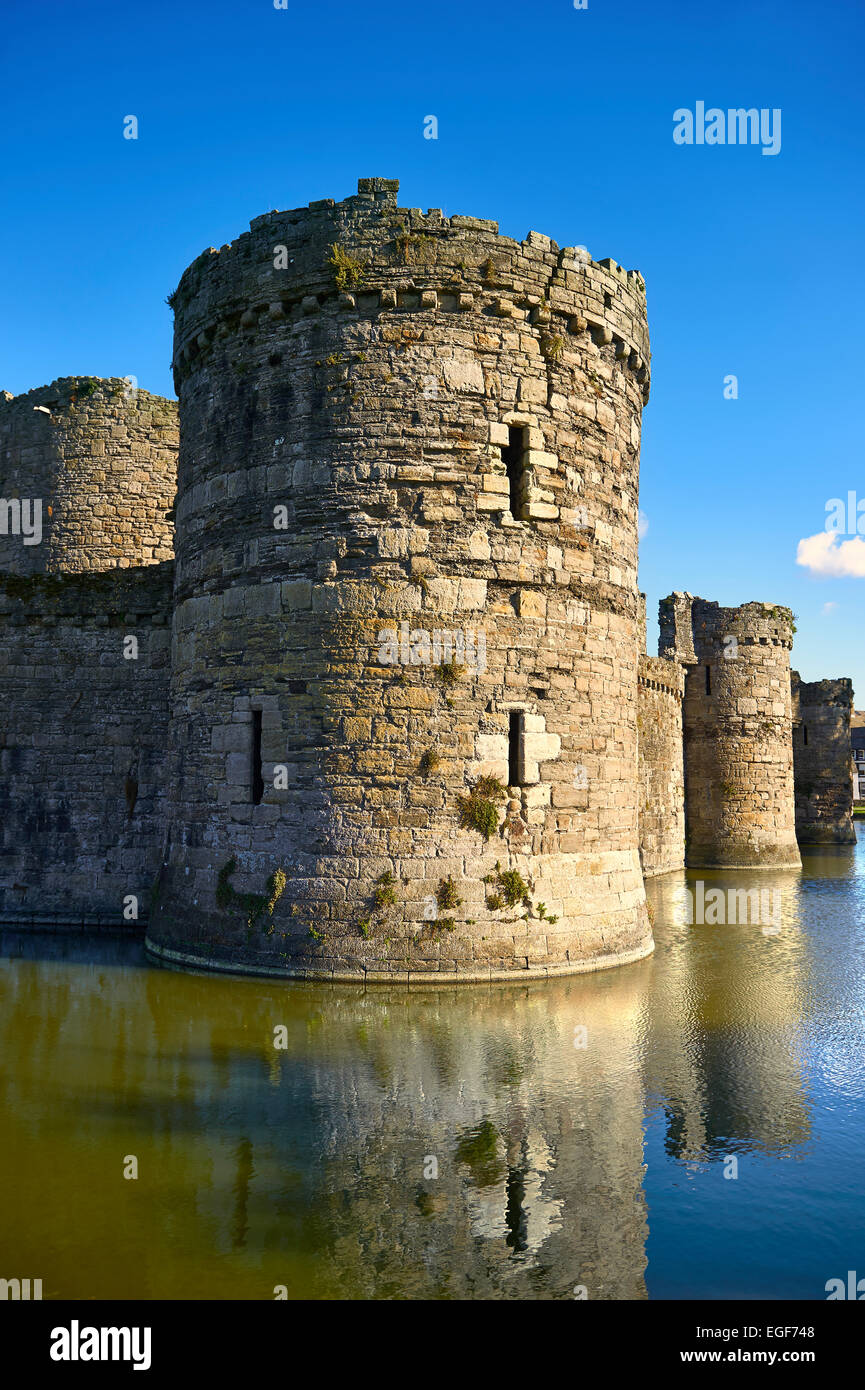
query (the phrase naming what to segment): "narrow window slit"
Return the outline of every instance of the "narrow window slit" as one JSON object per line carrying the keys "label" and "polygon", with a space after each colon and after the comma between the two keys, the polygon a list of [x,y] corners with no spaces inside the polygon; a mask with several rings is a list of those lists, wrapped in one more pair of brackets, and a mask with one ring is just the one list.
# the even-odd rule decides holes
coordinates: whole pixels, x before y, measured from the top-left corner
{"label": "narrow window slit", "polygon": [[711,667],[706,664],[705,671],[705,689],[707,695],[711,695]]}
{"label": "narrow window slit", "polygon": [[509,485],[509,499],[511,515],[516,519],[520,519],[523,498],[525,466],[524,459],[526,443],[524,426],[511,426],[508,430],[509,440],[508,445],[502,447],[502,459],[505,464]]}
{"label": "narrow window slit", "polygon": [[253,805],[259,805],[263,799],[264,785],[262,773],[262,710],[252,710],[251,770],[252,800]]}
{"label": "narrow window slit", "polygon": [[517,786],[521,784],[521,745],[523,730],[523,714],[518,711],[511,711],[509,719],[509,768],[508,777],[510,786]]}

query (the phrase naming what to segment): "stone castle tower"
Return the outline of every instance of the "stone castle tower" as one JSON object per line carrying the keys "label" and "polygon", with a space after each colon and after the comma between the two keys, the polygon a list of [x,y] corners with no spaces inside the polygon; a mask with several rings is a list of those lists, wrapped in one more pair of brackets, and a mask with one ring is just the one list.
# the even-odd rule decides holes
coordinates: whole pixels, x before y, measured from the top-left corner
{"label": "stone castle tower", "polygon": [[679,592],[661,602],[659,655],[679,661],[685,666],[683,722],[687,864],[702,867],[768,868],[801,863],[795,829],[790,662],[793,635],[793,614],[786,608],[752,602],[732,610]]}
{"label": "stone castle tower", "polygon": [[[496,223],[398,208],[395,181],[361,180],[357,197],[258,218],[237,242],[198,257],[175,292],[175,369],[181,419],[172,674],[175,757],[167,853],[149,937],[153,949],[194,953],[199,947],[341,974],[434,971],[463,978],[517,970],[566,970],[640,956],[651,948],[638,855],[636,789],[638,459],[641,409],[648,392],[648,343],[643,282],[610,262],[598,265],[534,232],[522,243],[499,236]],[[243,910],[219,913],[219,895],[272,893],[274,872],[286,874],[285,892],[250,944]]]}
{"label": "stone castle tower", "polygon": [[166,516],[176,490],[177,405],[131,387],[128,381],[100,382],[90,378],[66,378],[18,397],[0,392],[0,458],[4,499],[47,499],[40,508],[41,536],[36,544],[23,543],[10,527],[0,534],[0,573],[33,574],[69,574],[148,565],[173,558],[173,528]]}
{"label": "stone castle tower", "polygon": [[[472,980],[588,970],[637,959],[653,949],[642,878],[692,865],[796,865],[789,611],[753,604],[730,611],[678,593],[662,603],[660,656],[645,656],[645,603],[637,588],[639,447],[650,360],[642,278],[532,232],[522,243],[500,236],[495,222],[398,207],[395,181],[364,179],[352,198],[259,217],[235,243],[197,258],[174,292],[176,405],[115,381],[69,378],[0,404],[0,636],[4,722],[0,734],[0,920],[31,924],[146,921],[150,951],[167,961],[330,978]],[[29,546],[16,523],[34,498],[44,501],[42,543]]]}
{"label": "stone castle tower", "polygon": [[125,921],[123,900],[134,897],[143,916],[164,836],[164,758],[169,735],[167,698],[173,527],[166,515],[176,490],[177,404],[129,387],[128,381],[66,378],[17,397],[0,394],[0,711],[0,920],[37,924]]}
{"label": "stone castle tower", "polygon": [[803,682],[795,670],[792,675],[793,746],[796,800],[795,808],[797,836],[801,844],[855,844],[857,839],[852,817],[852,782],[851,729],[853,721],[853,688],[850,679]]}

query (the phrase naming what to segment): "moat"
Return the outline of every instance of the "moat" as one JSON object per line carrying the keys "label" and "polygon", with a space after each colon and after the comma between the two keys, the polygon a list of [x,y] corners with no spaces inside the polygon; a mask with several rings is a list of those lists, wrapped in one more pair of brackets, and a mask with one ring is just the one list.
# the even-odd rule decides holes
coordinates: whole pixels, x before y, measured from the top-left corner
{"label": "moat", "polygon": [[272,1299],[279,1286],[292,1298],[569,1298],[582,1286],[589,1298],[824,1299],[827,1280],[865,1269],[865,845],[860,822],[858,846],[803,856],[803,868],[761,874],[759,886],[781,892],[780,926],[683,924],[685,885],[753,887],[753,875],[696,871],[650,881],[656,951],[634,965],[543,983],[428,989],[310,985],[169,971],[149,963],[140,938],[4,933],[0,941],[0,1061],[4,1114],[1,1164],[3,1276],[42,1279],[44,1298]]}

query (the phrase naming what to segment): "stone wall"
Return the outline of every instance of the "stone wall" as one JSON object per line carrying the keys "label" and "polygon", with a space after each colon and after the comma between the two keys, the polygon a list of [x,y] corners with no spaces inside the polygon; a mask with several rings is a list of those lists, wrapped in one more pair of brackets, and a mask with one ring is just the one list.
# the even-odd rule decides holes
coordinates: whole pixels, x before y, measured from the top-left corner
{"label": "stone wall", "polygon": [[[648,346],[643,281],[610,261],[596,264],[534,232],[522,243],[498,236],[496,223],[398,207],[395,181],[362,179],[357,197],[256,218],[249,234],[194,261],[177,288],[174,362],[181,418],[173,659],[173,756],[168,860],[149,940],[153,949],[244,966],[370,978],[435,973],[440,980],[588,968],[634,958],[652,949],[637,848],[637,533],[640,418],[648,390]],[[435,664],[436,632],[483,638],[486,651]],[[482,784],[484,776],[509,785],[506,798]]]}
{"label": "stone wall", "polygon": [[167,774],[163,763],[168,739],[168,669],[172,565],[167,563],[134,570],[67,576],[0,577],[0,918],[5,921],[131,923],[132,905],[123,902],[130,894],[138,899],[138,921],[144,921],[164,835]]}
{"label": "stone wall", "polygon": [[682,705],[684,691],[684,669],[679,662],[641,655],[639,669],[638,752],[640,855],[644,877],[684,868],[685,860],[685,834]]}
{"label": "stone wall", "polygon": [[853,767],[851,755],[851,724],[853,709],[853,688],[850,679],[801,682],[798,672],[791,672],[794,737],[793,736],[796,833],[800,844],[852,844],[857,841],[852,817],[853,799]]}
{"label": "stone wall", "polygon": [[[17,397],[0,394],[0,571],[21,574],[94,571],[153,564],[172,559],[172,522],[165,517],[175,499],[178,438],[176,403],[131,387],[124,379],[64,378]],[[27,521],[35,504],[41,517],[41,541],[29,544]]]}
{"label": "stone wall", "polygon": [[792,731],[789,654],[792,644],[793,619],[790,609],[753,602],[731,610],[681,592],[660,601],[660,656],[680,660],[687,666],[683,711],[687,860],[691,866],[768,867],[800,863],[795,831]]}

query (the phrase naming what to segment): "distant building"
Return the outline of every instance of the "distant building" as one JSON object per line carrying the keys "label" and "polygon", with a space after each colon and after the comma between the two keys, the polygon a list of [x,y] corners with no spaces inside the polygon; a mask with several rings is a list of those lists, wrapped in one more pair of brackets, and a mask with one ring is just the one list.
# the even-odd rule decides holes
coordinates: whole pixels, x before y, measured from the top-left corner
{"label": "distant building", "polygon": [[852,747],[854,763],[854,801],[865,801],[865,711],[854,711],[851,730]]}

